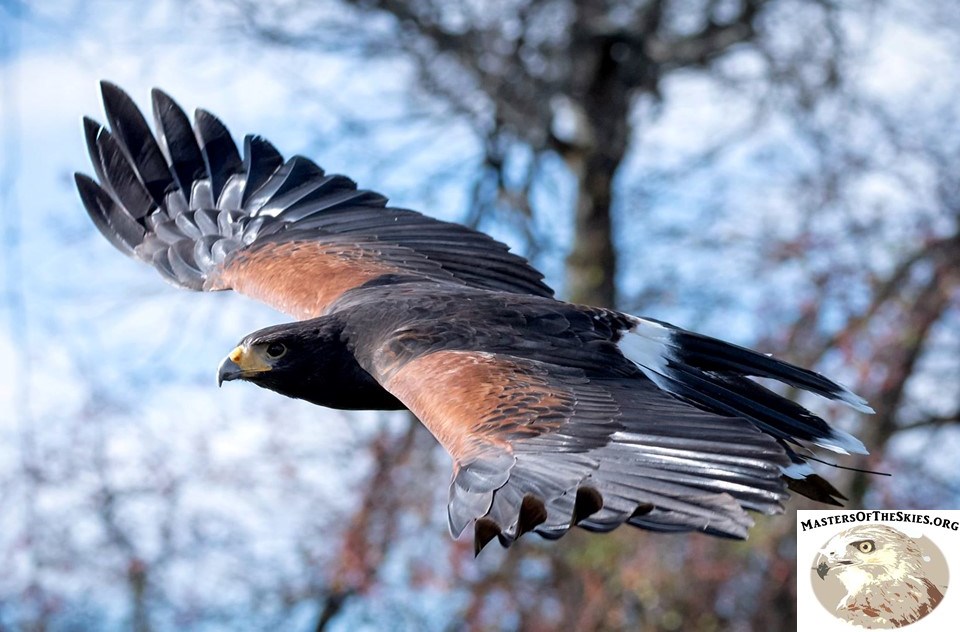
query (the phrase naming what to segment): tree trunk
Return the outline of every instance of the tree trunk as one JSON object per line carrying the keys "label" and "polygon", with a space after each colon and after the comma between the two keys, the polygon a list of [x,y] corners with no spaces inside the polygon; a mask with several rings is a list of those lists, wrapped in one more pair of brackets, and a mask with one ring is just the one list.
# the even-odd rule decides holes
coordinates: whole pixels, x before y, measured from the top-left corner
{"label": "tree trunk", "polygon": [[616,289],[615,285],[616,257],[612,239],[611,199],[614,174],[622,156],[609,156],[605,151],[592,151],[578,164],[575,173],[578,184],[578,194],[575,216],[575,234],[573,248],[567,260],[567,298],[574,302],[609,307],[616,306]]}
{"label": "tree trunk", "polygon": [[616,254],[613,242],[613,225],[611,211],[615,175],[625,155],[630,135],[629,121],[631,82],[624,81],[623,73],[627,71],[618,52],[623,47],[616,36],[598,34],[592,27],[602,16],[594,15],[598,10],[593,2],[583,2],[578,7],[580,31],[574,35],[572,102],[581,109],[579,141],[564,153],[577,182],[577,197],[574,221],[574,243],[567,261],[567,299],[576,302],[608,307],[616,306]]}

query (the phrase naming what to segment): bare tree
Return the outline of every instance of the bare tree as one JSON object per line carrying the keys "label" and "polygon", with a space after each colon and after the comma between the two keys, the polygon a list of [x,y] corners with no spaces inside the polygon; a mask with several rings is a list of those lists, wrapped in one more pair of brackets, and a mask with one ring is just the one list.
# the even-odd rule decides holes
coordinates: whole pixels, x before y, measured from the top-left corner
{"label": "bare tree", "polygon": [[[546,266],[566,267],[568,299],[656,312],[841,376],[870,400],[879,414],[863,421],[826,409],[833,421],[859,431],[874,454],[851,465],[895,472],[892,479],[856,474],[839,486],[850,491],[851,506],[955,505],[960,483],[931,446],[957,441],[960,358],[960,184],[956,172],[955,64],[946,61],[939,76],[891,95],[877,89],[876,49],[890,50],[883,27],[894,21],[911,26],[956,58],[960,25],[946,3],[675,0],[615,2],[508,0],[500,2],[235,0],[230,8],[190,4],[191,18],[212,13],[254,39],[297,55],[296,68],[273,67],[319,102],[338,98],[306,92],[331,55],[351,59],[356,72],[379,63],[412,80],[402,93],[377,94],[392,116],[366,121],[341,102],[340,132],[367,140],[417,120],[443,130],[467,123],[480,149],[480,158],[438,173],[468,190],[467,222],[509,234]],[[573,532],[556,545],[525,539],[506,553],[489,547],[476,561],[468,542],[447,543],[442,508],[447,462],[419,426],[393,422],[375,430],[352,421],[338,457],[330,457],[316,412],[230,394],[219,416],[190,411],[197,429],[170,433],[161,421],[143,419],[157,402],[139,401],[143,376],[109,376],[110,395],[90,385],[101,366],[80,362],[106,344],[94,317],[83,323],[89,335],[61,342],[87,397],[77,410],[24,415],[20,466],[0,472],[0,493],[20,500],[15,518],[0,522],[1,555],[24,571],[2,578],[0,626],[18,629],[85,627],[160,629],[206,624],[274,628],[307,623],[317,629],[358,623],[424,629],[668,629],[793,629],[796,580],[791,517],[761,518],[744,544],[624,530],[601,537]],[[3,253],[9,312],[22,319],[22,293],[14,292],[17,241]],[[247,420],[256,430],[238,457],[217,453]],[[415,138],[406,144],[399,162],[437,145]],[[701,130],[701,109],[729,119]],[[329,490],[329,467],[352,473]],[[18,216],[4,214],[5,237],[18,232]],[[171,321],[195,313],[189,296]],[[436,187],[437,172],[410,181]],[[95,592],[110,601],[83,604]]]}
{"label": "bare tree", "polygon": [[[662,88],[672,75],[709,70],[730,54],[755,49],[769,65],[763,80],[797,84],[805,77],[818,77],[816,85],[794,85],[795,90],[808,99],[837,78],[835,63],[841,45],[831,3],[811,3],[806,9],[790,1],[750,0],[739,2],[640,0],[629,2],[558,0],[501,2],[493,11],[487,3],[375,0],[346,2],[354,9],[348,30],[327,6],[316,12],[298,2],[237,3],[246,27],[264,41],[303,49],[352,50],[367,56],[403,56],[413,62],[420,91],[471,122],[484,141],[486,156],[478,180],[472,213],[475,222],[496,206],[506,206],[526,217],[535,212],[556,222],[558,209],[538,208],[529,198],[547,156],[561,156],[574,181],[573,242],[567,260],[567,298],[598,305],[615,305],[617,261],[613,232],[614,180],[628,150],[646,123],[640,103],[662,104]],[[809,72],[797,72],[803,50],[780,51],[768,43],[776,37],[777,19],[799,17],[824,52],[802,62]],[[518,177],[510,154],[518,145],[532,154]]]}

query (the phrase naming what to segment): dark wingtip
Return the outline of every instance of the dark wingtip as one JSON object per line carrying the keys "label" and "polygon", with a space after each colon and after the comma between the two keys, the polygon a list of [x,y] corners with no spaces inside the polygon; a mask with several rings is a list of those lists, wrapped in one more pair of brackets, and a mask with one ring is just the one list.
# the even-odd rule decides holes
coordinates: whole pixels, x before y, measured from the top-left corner
{"label": "dark wingtip", "polygon": [[117,111],[122,107],[135,107],[132,98],[121,88],[118,85],[106,80],[101,80],[100,83],[101,96],[104,107],[108,113]]}
{"label": "dark wingtip", "polygon": [[155,87],[151,89],[151,102],[155,118],[159,119],[162,111],[168,109],[175,109],[186,116],[182,109],[174,98],[160,88]]}
{"label": "dark wingtip", "polygon": [[194,119],[198,127],[200,127],[205,124],[214,123],[220,123],[219,118],[209,111],[202,108],[195,108],[194,113]]}
{"label": "dark wingtip", "polygon": [[828,481],[817,474],[809,474],[802,478],[797,479],[786,476],[782,477],[791,491],[816,501],[829,505],[840,507],[844,506],[842,501],[849,500],[839,490]]}
{"label": "dark wingtip", "polygon": [[92,181],[92,179],[80,172],[74,172],[74,179],[76,186],[77,184],[78,189],[82,189],[84,185],[87,181]]}
{"label": "dark wingtip", "polygon": [[73,176],[82,202],[92,221],[99,231],[119,250],[129,256],[134,256],[134,247],[143,237],[142,229],[131,219],[123,215],[121,210],[114,215],[113,222],[119,222],[119,225],[111,223],[108,209],[113,202],[109,195],[91,178],[82,173],[77,172]]}
{"label": "dark wingtip", "polygon": [[157,87],[153,87],[150,92],[152,101],[172,101],[173,99],[166,92],[161,89]]}
{"label": "dark wingtip", "polygon": [[631,515],[631,519],[646,515],[652,512],[655,507],[653,503],[639,503]]}
{"label": "dark wingtip", "polygon": [[82,120],[83,131],[89,157],[93,166],[98,179],[102,182],[106,184],[107,180],[103,172],[102,163],[102,159],[98,145],[98,138],[104,125],[85,115]]}
{"label": "dark wingtip", "polygon": [[603,498],[599,491],[589,486],[582,486],[577,490],[572,521],[575,525],[588,518],[602,509],[603,505]]}
{"label": "dark wingtip", "polygon": [[486,517],[482,517],[475,522],[474,543],[474,549],[475,557],[496,537],[501,536],[501,530],[498,524],[491,519]]}
{"label": "dark wingtip", "polygon": [[197,135],[200,140],[200,147],[210,179],[214,203],[217,203],[227,181],[231,175],[243,172],[243,163],[234,141],[228,129],[218,117],[208,111],[198,107],[195,111],[195,126]]}
{"label": "dark wingtip", "polygon": [[96,197],[101,194],[102,190],[96,181],[81,172],[74,172],[74,180],[82,201],[85,207],[91,215],[99,215]]}
{"label": "dark wingtip", "polygon": [[89,139],[91,135],[95,135],[103,127],[100,123],[88,116],[83,116],[82,120],[85,136]]}
{"label": "dark wingtip", "polygon": [[522,500],[518,520],[516,539],[524,534],[529,532],[545,522],[547,518],[547,512],[543,501],[532,494],[526,494]]}
{"label": "dark wingtip", "polygon": [[98,138],[102,130],[104,130],[103,126],[94,119],[84,116],[82,119],[83,132],[90,160],[97,171],[97,175],[102,181],[104,178],[102,172],[101,158],[98,146]]}
{"label": "dark wingtip", "polygon": [[152,108],[155,120],[159,122],[161,119],[161,113],[166,108],[175,107],[178,109],[182,110],[172,97],[159,88],[155,87],[150,91]]}
{"label": "dark wingtip", "polygon": [[73,173],[75,185],[81,197],[81,201],[83,202],[85,207],[89,211],[87,204],[87,200],[85,196],[88,196],[90,191],[92,191],[92,185],[96,184],[94,180],[88,176],[80,172],[75,172]]}
{"label": "dark wingtip", "polygon": [[102,93],[110,93],[114,94],[119,93],[126,93],[118,85],[106,79],[102,79],[99,83]]}

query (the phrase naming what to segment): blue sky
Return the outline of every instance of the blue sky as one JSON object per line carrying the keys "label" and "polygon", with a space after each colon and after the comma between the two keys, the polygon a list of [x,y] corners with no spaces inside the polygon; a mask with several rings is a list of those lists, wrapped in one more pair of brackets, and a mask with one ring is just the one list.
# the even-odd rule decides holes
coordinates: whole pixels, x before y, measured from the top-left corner
{"label": "blue sky", "polygon": [[[310,507],[320,504],[346,510],[351,500],[335,492],[363,473],[367,463],[335,448],[334,443],[358,441],[384,421],[372,413],[346,417],[239,383],[216,389],[214,372],[221,358],[245,333],[288,318],[231,293],[196,294],[166,286],[151,268],[121,256],[94,230],[73,189],[72,172],[89,170],[79,119],[85,114],[103,120],[96,82],[105,78],[122,86],[144,107],[151,87],[161,86],[188,110],[201,106],[220,116],[238,139],[245,133],[262,133],[287,155],[302,153],[391,197],[394,203],[453,220],[465,213],[470,174],[480,156],[478,143],[468,128],[449,119],[381,126],[376,134],[352,137],[342,128],[343,117],[402,118],[409,70],[402,62],[359,61],[329,54],[320,73],[302,71],[322,64],[287,51],[257,49],[191,10],[182,18],[183,3],[58,2],[22,5],[14,19],[10,0],[0,1],[0,183],[0,244],[0,494],[13,500],[0,518],[0,557],[13,571],[0,575],[0,595],[17,594],[35,575],[69,598],[98,602],[119,621],[125,616],[110,554],[98,557],[105,533],[88,508],[103,481],[136,496],[118,512],[147,559],[164,545],[158,517],[169,509],[159,494],[135,495],[141,489],[161,490],[166,480],[182,481],[174,524],[184,528],[168,580],[172,599],[195,598],[195,573],[220,586],[225,605],[248,603],[243,568],[260,563],[263,583],[296,582],[298,534],[317,527]],[[799,220],[784,213],[786,190],[777,179],[804,159],[787,130],[773,124],[757,139],[724,157],[719,169],[652,193],[625,189],[617,205],[642,207],[619,232],[625,288],[642,288],[651,278],[676,276],[684,282],[651,316],[666,317],[741,341],[775,326],[756,305],[782,306],[777,318],[797,307],[783,289],[803,291],[812,271],[798,267],[751,279],[756,253],[720,248],[710,256],[683,256],[701,238],[755,237],[771,226],[789,234]],[[644,150],[630,155],[622,181],[684,160],[742,121],[742,103],[692,76],[681,76],[665,87],[676,106],[638,136]],[[935,100],[953,84],[936,80],[938,69],[951,63],[948,51],[913,27],[890,24],[870,34],[887,44],[878,47],[861,80],[879,98],[897,100],[919,92]],[[684,214],[697,227],[719,191],[740,203],[743,211],[703,225],[713,233],[660,242],[648,235]],[[557,191],[541,193],[552,212],[538,221],[562,245],[570,235],[566,222],[570,191],[557,165]],[[15,545],[32,527],[30,511],[43,522],[41,543],[63,538],[64,548],[51,547],[54,573]],[[46,484],[35,490],[19,479],[27,451],[44,463]],[[866,183],[864,198],[897,202],[904,190],[882,181]],[[708,313],[688,298],[711,292],[734,303]],[[194,562],[187,544],[206,540],[234,542],[234,550],[208,549]],[[427,187],[425,175],[454,160],[461,163],[441,186]],[[446,471],[436,480],[434,521],[443,524]],[[401,552],[392,567],[397,579],[396,604],[407,600]],[[292,479],[264,455],[277,455],[303,466]],[[549,279],[559,286],[562,256],[543,261]],[[434,592],[423,611],[457,607]],[[185,525],[207,524],[214,534],[189,534]],[[82,554],[75,568],[61,569],[72,549]],[[863,214],[890,212],[880,204],[861,208]],[[776,149],[766,163],[756,157],[763,147]],[[496,236],[510,240],[510,231],[493,226]],[[879,247],[872,260],[882,268],[884,253]],[[100,457],[107,463],[98,474],[91,465]]]}
{"label": "blue sky", "polygon": [[[285,586],[308,580],[298,565],[301,534],[322,524],[313,508],[323,505],[332,516],[348,512],[352,498],[339,492],[366,469],[365,455],[342,450],[384,423],[372,414],[343,415],[277,396],[245,384],[216,389],[215,374],[219,361],[245,333],[288,318],[233,294],[194,294],[167,286],[152,269],[120,255],[94,230],[73,189],[72,172],[89,170],[79,119],[85,114],[103,120],[97,84],[103,77],[121,85],[142,105],[148,105],[150,87],[162,86],[189,111],[200,105],[218,114],[239,138],[248,131],[266,135],[287,155],[300,152],[315,156],[326,167],[371,183],[377,156],[404,135],[353,145],[338,136],[335,112],[356,103],[376,107],[365,81],[350,80],[350,66],[331,57],[316,85],[331,95],[329,103],[310,102],[290,94],[297,68],[289,53],[263,53],[232,45],[212,24],[175,18],[181,3],[63,3],[45,3],[43,16],[30,7],[21,20],[10,20],[9,3],[0,8],[5,47],[0,60],[0,148],[0,173],[7,177],[0,225],[5,252],[0,261],[0,406],[0,477],[6,508],[0,520],[0,549],[6,568],[0,581],[0,601],[21,594],[33,580],[64,599],[93,613],[95,625],[120,624],[127,615],[124,588],[110,578],[124,564],[90,506],[104,484],[129,498],[118,505],[118,520],[147,561],[165,546],[174,546],[173,562],[164,566],[164,587],[172,604],[200,601],[258,621],[249,608],[256,585],[244,579],[244,567],[260,566],[264,585]],[[22,468],[37,460],[44,464],[44,483],[38,487],[24,482]],[[177,481],[176,519],[163,518],[171,509],[160,492],[166,481]],[[386,95],[403,74],[381,70],[376,83]],[[197,594],[196,577],[217,586],[216,594]],[[227,550],[215,544],[189,552],[197,541],[233,541]],[[333,141],[324,153],[309,145],[324,134]],[[32,552],[16,546],[30,533],[37,543]],[[174,545],[164,544],[163,524],[173,525]],[[258,614],[268,620],[276,610],[267,599]],[[470,140],[451,129],[450,148]],[[293,476],[280,466],[283,462],[299,464]],[[317,540],[319,558],[332,554]],[[9,273],[20,260],[22,276]]]}

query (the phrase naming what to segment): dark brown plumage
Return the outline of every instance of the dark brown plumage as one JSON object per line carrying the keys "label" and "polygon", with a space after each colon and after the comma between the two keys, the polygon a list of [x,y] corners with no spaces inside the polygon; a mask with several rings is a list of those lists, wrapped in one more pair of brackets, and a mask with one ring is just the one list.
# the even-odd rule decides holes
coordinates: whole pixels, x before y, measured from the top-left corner
{"label": "dark brown plumage", "polygon": [[304,320],[261,330],[245,338],[220,366],[220,380],[244,379],[286,395],[337,408],[411,409],[454,458],[448,517],[455,536],[472,524],[478,550],[496,536],[505,546],[528,530],[558,538],[572,525],[603,532],[624,523],[660,531],[697,531],[743,538],[752,522],[745,509],[773,513],[781,511],[787,485],[808,496],[834,503],[843,496],[804,464],[811,447],[863,452],[862,444],[796,404],[747,379],[747,375],[771,378],[869,412],[863,400],[826,378],[757,353],[661,323],[616,312],[556,301],[536,270],[502,244],[469,228],[386,206],[386,199],[297,156],[287,161],[263,138],[246,136],[242,158],[222,123],[201,109],[193,130],[181,109],[161,91],[152,94],[159,143],[128,96],[117,87],[104,82],[103,97],[111,132],[86,118],[84,129],[98,181],[77,174],[77,185],[90,217],[119,250],[152,264],[169,282],[198,291],[235,289]]}

